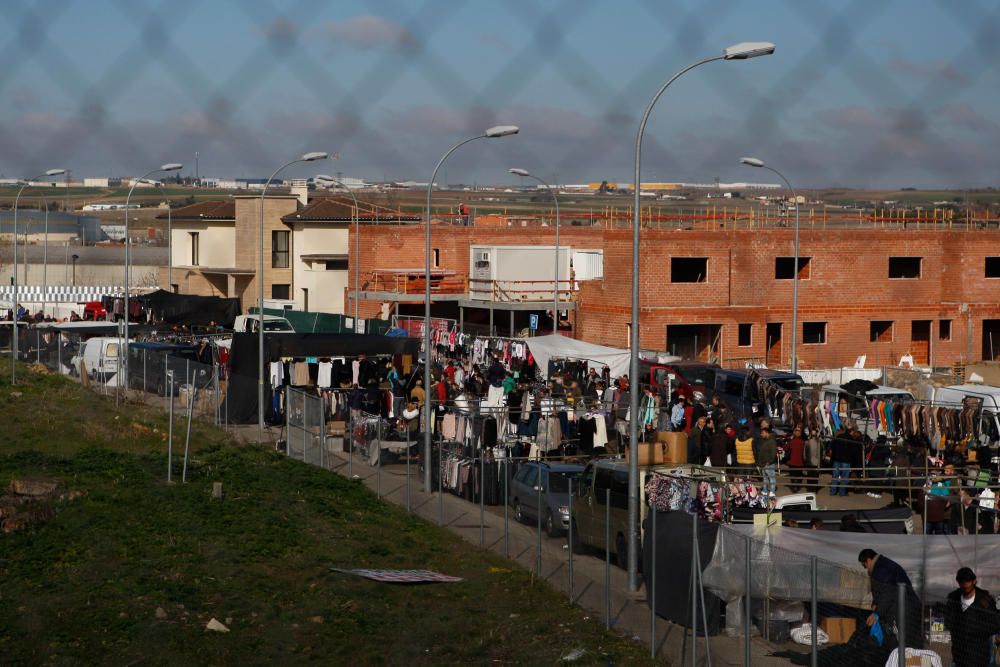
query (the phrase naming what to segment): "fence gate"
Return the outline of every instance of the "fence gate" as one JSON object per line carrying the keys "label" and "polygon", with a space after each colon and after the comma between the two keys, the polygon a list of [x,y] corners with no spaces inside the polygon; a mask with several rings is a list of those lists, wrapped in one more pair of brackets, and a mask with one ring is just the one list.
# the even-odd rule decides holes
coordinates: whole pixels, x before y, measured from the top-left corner
{"label": "fence gate", "polygon": [[286,391],[286,432],[287,452],[289,456],[317,466],[326,467],[324,405],[320,396],[289,387]]}

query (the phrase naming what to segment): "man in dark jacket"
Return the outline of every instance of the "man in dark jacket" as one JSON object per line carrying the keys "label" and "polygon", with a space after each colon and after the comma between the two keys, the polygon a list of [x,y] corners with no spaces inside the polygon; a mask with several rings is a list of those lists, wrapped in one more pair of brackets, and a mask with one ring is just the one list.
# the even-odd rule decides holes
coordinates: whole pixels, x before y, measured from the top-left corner
{"label": "man in dark jacket", "polygon": [[978,588],[975,574],[969,567],[963,567],[957,571],[956,580],[960,587],[948,595],[945,611],[945,626],[951,632],[952,660],[955,667],[985,667],[990,664],[990,659],[993,648],[993,636],[1000,631],[1000,612],[998,612],[996,600],[985,590]]}
{"label": "man in dark jacket", "polygon": [[735,455],[735,442],[736,432],[732,425],[728,425],[723,429],[720,424],[711,437],[709,444],[709,456],[712,467],[726,467]]}
{"label": "man in dark jacket", "polygon": [[705,431],[707,420],[705,416],[701,416],[697,421],[688,434],[687,447],[687,463],[701,466],[705,460],[705,448],[703,443],[709,436]]}
{"label": "man in dark jacket", "polygon": [[898,584],[903,583],[906,588],[906,616],[905,623],[907,647],[922,649],[924,641],[922,621],[922,605],[905,570],[898,563],[867,548],[859,552],[858,561],[869,571],[874,613],[867,618],[866,625],[873,626],[876,614],[884,632],[888,636],[894,634],[898,621]]}
{"label": "man in dark jacket", "polygon": [[852,468],[861,458],[862,443],[854,437],[849,427],[835,435],[831,443],[831,459],[833,467],[833,472],[830,489],[830,495],[837,495],[844,496],[848,495],[848,485]]}
{"label": "man in dark jacket", "polygon": [[778,464],[777,451],[777,442],[771,432],[769,424],[763,421],[758,434],[753,441],[753,448],[755,460],[763,475],[762,493],[772,498],[776,496]]}

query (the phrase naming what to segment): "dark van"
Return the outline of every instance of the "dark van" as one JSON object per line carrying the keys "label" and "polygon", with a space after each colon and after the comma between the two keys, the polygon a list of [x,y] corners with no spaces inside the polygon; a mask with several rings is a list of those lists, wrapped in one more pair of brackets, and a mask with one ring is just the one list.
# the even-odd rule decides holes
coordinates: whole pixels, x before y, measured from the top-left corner
{"label": "dark van", "polygon": [[[730,409],[736,417],[751,419],[758,416],[772,417],[762,397],[758,396],[757,385],[750,380],[751,369],[739,369],[731,370],[721,369],[715,372],[715,382],[713,390]],[[797,394],[805,384],[800,375],[787,372],[764,368],[755,370],[762,377],[774,383],[780,388]]]}

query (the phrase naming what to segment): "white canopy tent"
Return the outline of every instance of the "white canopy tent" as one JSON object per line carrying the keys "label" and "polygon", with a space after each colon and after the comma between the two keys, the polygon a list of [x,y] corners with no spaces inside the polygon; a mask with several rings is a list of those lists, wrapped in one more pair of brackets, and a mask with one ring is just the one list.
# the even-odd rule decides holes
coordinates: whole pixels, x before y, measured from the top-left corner
{"label": "white canopy tent", "polygon": [[[551,358],[564,359],[586,360],[589,367],[600,371],[605,364],[610,368],[611,377],[615,378],[629,374],[630,360],[630,353],[628,349],[614,348],[590,343],[554,334],[525,339],[543,378],[548,379],[548,363]],[[670,356],[658,359],[661,364],[679,360],[679,357]]]}

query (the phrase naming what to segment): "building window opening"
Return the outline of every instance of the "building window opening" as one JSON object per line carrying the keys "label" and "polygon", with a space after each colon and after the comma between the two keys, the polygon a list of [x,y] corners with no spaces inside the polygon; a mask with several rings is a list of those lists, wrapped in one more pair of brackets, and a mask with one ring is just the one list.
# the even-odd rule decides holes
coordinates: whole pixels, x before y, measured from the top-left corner
{"label": "building window opening", "polygon": [[985,278],[1000,278],[1000,257],[985,257]]}
{"label": "building window opening", "polygon": [[[794,273],[795,261],[795,257],[775,257],[775,280],[790,280],[795,277]],[[798,276],[800,280],[809,278],[810,274],[810,257],[804,257],[800,256],[798,259],[798,265],[799,269]]]}
{"label": "building window opening", "polygon": [[952,320],[948,319],[939,320],[938,334],[939,332],[939,340],[944,341],[950,341],[952,337]]}
{"label": "building window opening", "polygon": [[870,342],[892,342],[893,338],[893,321],[870,321]]}
{"label": "building window opening", "polygon": [[738,346],[743,347],[747,347],[752,345],[752,324],[748,323],[740,323],[738,326]]}
{"label": "building window opening", "polygon": [[803,344],[826,344],[826,334],[827,322],[804,322],[802,334]]}
{"label": "building window opening", "polygon": [[921,277],[921,269],[922,257],[889,257],[889,272],[888,277],[892,279],[915,279]]}
{"label": "building window opening", "polygon": [[707,258],[701,257],[671,257],[671,283],[702,283],[707,281]]}

